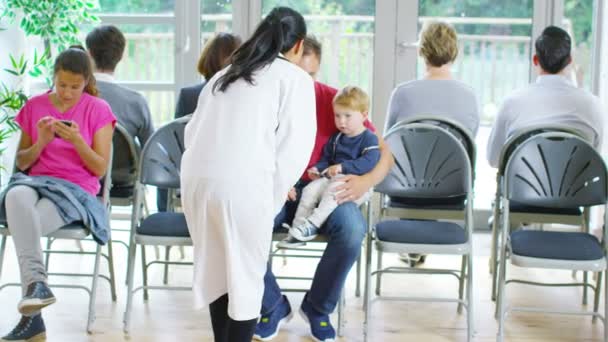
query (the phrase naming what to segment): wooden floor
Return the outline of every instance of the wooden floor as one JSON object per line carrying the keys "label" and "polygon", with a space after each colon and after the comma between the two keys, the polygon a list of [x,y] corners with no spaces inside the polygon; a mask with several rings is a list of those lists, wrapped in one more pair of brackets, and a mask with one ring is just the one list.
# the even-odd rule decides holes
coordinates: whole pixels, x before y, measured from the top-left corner
{"label": "wooden floor", "polygon": [[[122,321],[125,304],[125,281],[126,249],[117,244],[115,248],[118,279],[118,301],[112,304],[107,283],[101,280],[96,305],[97,317],[92,335],[86,334],[87,297],[84,291],[61,289],[54,290],[59,301],[43,312],[49,341],[212,341],[208,312],[194,312],[191,307],[192,295],[188,292],[151,291],[149,301],[144,303],[140,292],[135,296],[130,337],[122,333]],[[370,341],[400,342],[405,341],[466,341],[466,316],[457,314],[455,304],[433,304],[377,301],[373,305]],[[594,326],[589,317],[557,316],[515,313],[510,315],[506,329],[506,341],[602,341],[603,326],[599,320]],[[497,325],[493,318],[494,306],[490,298],[490,277],[488,273],[489,234],[475,234],[474,280],[476,341],[495,341]],[[456,295],[457,284],[452,276],[388,276],[383,279],[383,295],[434,295],[447,297]],[[509,285],[510,303],[544,306],[574,310],[581,309],[582,289],[576,288],[546,289],[520,285]],[[354,296],[355,273],[353,268],[346,285],[346,325],[344,335],[339,341],[363,341],[361,299]],[[16,305],[20,296],[20,288],[8,288],[0,292],[0,333],[7,333],[18,320]],[[283,342],[308,341],[308,328],[302,319],[297,316],[285,326],[275,341]],[[70,256],[53,256],[51,271],[85,271],[92,260]],[[538,279],[550,279],[555,282],[572,280],[570,272],[523,270],[519,269],[510,273]],[[280,259],[275,261],[275,269],[294,274],[303,274],[314,270],[315,261],[300,261],[291,259],[284,267]],[[18,276],[12,243],[10,243],[1,282],[16,281]],[[179,266],[170,274],[170,283],[177,285],[188,285],[192,276],[189,267]],[[438,266],[458,268],[459,258],[440,256],[429,256],[425,267]],[[150,273],[151,280],[159,282],[162,278],[162,267],[154,266]],[[288,294],[293,308],[297,310],[303,294]],[[396,257],[386,257],[386,264],[401,263]],[[67,279],[53,278],[50,283],[65,283]],[[73,242],[61,242],[69,247],[73,247]],[[172,256],[180,258],[176,249]],[[147,255],[155,257],[151,249]],[[186,249],[186,259],[190,255]]]}

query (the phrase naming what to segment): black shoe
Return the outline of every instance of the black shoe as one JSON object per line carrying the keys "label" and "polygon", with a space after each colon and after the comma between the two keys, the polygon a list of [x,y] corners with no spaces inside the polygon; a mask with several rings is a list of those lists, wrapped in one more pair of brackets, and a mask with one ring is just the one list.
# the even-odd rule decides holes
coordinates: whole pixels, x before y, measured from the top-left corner
{"label": "black shoe", "polygon": [[28,316],[35,312],[36,312],[47,306],[56,302],[56,298],[55,297],[46,283],[41,281],[37,281],[29,284],[26,294],[23,298],[18,305],[18,310],[22,315]]}
{"label": "black shoe", "polygon": [[6,342],[10,341],[13,342],[17,341],[38,342],[46,341],[46,331],[44,323],[41,314],[36,315],[31,317],[23,316],[20,321],[14,329],[0,340],[2,342]]}

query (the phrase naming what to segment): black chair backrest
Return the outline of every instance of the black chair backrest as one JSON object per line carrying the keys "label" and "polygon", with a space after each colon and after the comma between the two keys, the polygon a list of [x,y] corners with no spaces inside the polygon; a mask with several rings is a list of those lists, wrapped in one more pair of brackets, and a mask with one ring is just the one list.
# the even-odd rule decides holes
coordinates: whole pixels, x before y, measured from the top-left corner
{"label": "black chair backrest", "polygon": [[499,165],[498,170],[501,175],[504,174],[504,170],[508,159],[517,146],[526,140],[535,135],[548,132],[559,132],[572,134],[582,138],[581,134],[567,126],[561,125],[543,125],[541,126],[531,126],[525,129],[516,132],[508,138],[503,147],[500,154]]}
{"label": "black chair backrest", "polygon": [[504,179],[507,199],[526,205],[560,209],[575,208],[606,203],[608,193],[606,167],[602,158],[591,145],[576,135],[560,132],[546,132],[533,135],[518,145],[513,151],[508,159],[505,169]]}
{"label": "black chair backrest", "polygon": [[180,189],[180,167],[182,156],[184,152],[184,133],[185,127],[190,119],[190,115],[175,120],[159,128],[149,139],[146,143],[142,151],[140,159],[139,176],[139,182],[142,184],[156,186],[161,188],[176,189]]}
{"label": "black chair backrest", "polygon": [[123,126],[116,124],[113,136],[113,146],[114,156],[112,164],[112,179],[113,187],[133,187],[137,178],[137,167],[139,163],[139,149],[133,138]]}
{"label": "black chair backrest", "polygon": [[464,146],[468,154],[472,164],[474,173],[476,158],[476,149],[475,140],[470,131],[460,123],[450,119],[435,115],[415,115],[398,122],[393,125],[384,135],[388,134],[392,130],[402,125],[415,122],[432,124],[443,128],[454,135]]}
{"label": "black chair backrest", "polygon": [[472,181],[472,165],[464,145],[458,138],[444,128],[437,125],[428,123],[415,122],[396,125],[385,135],[385,141],[394,155],[395,165],[385,179],[375,187],[375,191],[394,197],[417,199],[423,199],[440,198],[445,199],[465,196],[471,191]]}

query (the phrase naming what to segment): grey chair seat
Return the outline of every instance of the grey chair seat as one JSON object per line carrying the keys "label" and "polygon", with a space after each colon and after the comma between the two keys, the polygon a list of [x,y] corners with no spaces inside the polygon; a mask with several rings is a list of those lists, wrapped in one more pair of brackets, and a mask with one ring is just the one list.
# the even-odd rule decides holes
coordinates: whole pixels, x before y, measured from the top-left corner
{"label": "grey chair seat", "polygon": [[183,213],[163,212],[159,212],[151,215],[144,219],[142,223],[137,228],[137,234],[162,237],[166,236],[175,237],[190,237],[185,217]]}
{"label": "grey chair seat", "polygon": [[[47,237],[57,238],[62,239],[83,239],[90,235],[90,231],[86,228],[80,223],[74,223],[67,225],[56,231],[46,236]],[[2,226],[0,226],[0,235],[10,235],[10,231],[5,224]]]}
{"label": "grey chair seat", "polygon": [[467,236],[465,230],[457,224],[449,222],[439,221],[411,220],[388,220],[376,224],[376,236],[378,240],[388,242],[415,244],[429,244],[450,245],[463,244],[467,242]]}
{"label": "grey chair seat", "polygon": [[586,233],[572,232],[537,231],[525,230],[519,230],[511,233],[511,249],[513,254],[529,257],[551,259],[555,259],[579,261],[585,261],[596,260],[604,258],[603,250],[598,239],[594,236]]}

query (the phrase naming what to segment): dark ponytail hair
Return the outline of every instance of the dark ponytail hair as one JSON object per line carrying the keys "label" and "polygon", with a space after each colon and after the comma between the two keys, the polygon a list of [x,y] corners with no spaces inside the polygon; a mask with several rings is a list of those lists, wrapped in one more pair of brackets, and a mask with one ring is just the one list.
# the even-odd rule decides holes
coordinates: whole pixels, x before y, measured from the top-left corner
{"label": "dark ponytail hair", "polygon": [[80,45],[73,45],[61,52],[58,56],[55,61],[53,72],[55,76],[61,70],[84,76],[86,84],[84,91],[93,96],[98,96],[98,91],[96,87],[96,81],[93,75],[92,65],[86,50]]}
{"label": "dark ponytail hair", "polygon": [[248,83],[253,85],[253,73],[270,63],[281,53],[289,51],[300,40],[304,39],[306,35],[306,25],[304,19],[300,13],[288,7],[275,7],[261,22],[256,29],[251,38],[244,42],[242,46],[233,53],[231,65],[225,74],[220,77],[214,85],[213,91],[219,90],[223,92],[234,82],[242,78]]}

